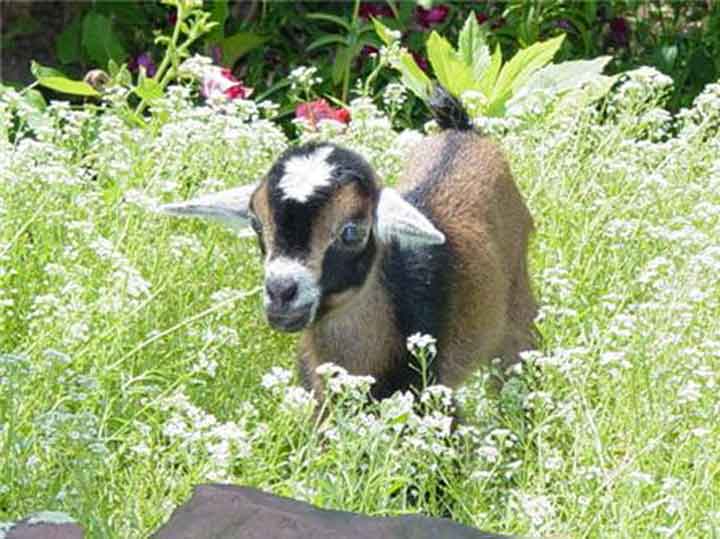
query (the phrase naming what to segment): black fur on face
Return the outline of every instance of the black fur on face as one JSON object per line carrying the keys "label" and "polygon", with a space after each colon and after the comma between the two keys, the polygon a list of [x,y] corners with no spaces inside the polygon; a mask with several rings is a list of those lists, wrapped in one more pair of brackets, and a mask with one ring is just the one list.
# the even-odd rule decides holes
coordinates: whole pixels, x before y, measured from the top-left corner
{"label": "black fur on face", "polygon": [[[298,261],[314,273],[320,299],[317,312],[320,316],[333,308],[332,297],[348,290],[362,286],[375,260],[377,248],[372,229],[373,212],[378,200],[379,192],[374,172],[370,166],[360,155],[335,145],[326,143],[310,143],[286,151],[271,168],[266,178],[267,211],[261,212],[272,220],[272,226],[258,227],[272,233],[272,238],[265,238],[265,245],[269,249],[268,261],[281,258]],[[264,202],[254,199],[253,206]]]}

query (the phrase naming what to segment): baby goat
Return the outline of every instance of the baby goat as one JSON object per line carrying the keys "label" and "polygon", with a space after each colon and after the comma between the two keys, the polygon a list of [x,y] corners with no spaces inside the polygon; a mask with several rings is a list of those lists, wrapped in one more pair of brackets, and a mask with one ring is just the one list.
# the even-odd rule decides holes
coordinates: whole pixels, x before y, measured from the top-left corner
{"label": "baby goat", "polygon": [[265,266],[264,308],[270,325],[283,332],[303,331],[298,367],[306,387],[322,394],[321,382],[314,369],[324,362],[334,362],[354,374],[372,375],[376,380],[371,393],[379,399],[420,385],[420,376],[406,348],[406,337],[419,332],[437,337],[438,355],[430,366],[436,382],[455,387],[481,363],[500,357],[505,367],[518,361],[518,352],[533,347],[536,306],[529,284],[526,256],[532,220],[500,149],[492,142],[473,131],[465,113],[453,99],[442,99],[435,112],[443,132],[426,139],[414,150],[398,190],[379,186],[375,172],[360,155],[331,143],[312,143],[286,150],[260,182],[184,202],[162,206],[166,213],[215,219],[239,228],[250,224],[257,235]]}

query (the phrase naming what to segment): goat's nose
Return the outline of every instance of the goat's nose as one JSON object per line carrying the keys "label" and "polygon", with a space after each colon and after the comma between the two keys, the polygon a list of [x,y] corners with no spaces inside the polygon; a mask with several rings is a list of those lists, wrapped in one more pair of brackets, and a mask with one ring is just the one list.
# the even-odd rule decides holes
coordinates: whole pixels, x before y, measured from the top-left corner
{"label": "goat's nose", "polygon": [[271,302],[278,304],[285,305],[291,302],[296,297],[298,289],[297,283],[294,279],[285,277],[268,280],[265,286],[267,295]]}

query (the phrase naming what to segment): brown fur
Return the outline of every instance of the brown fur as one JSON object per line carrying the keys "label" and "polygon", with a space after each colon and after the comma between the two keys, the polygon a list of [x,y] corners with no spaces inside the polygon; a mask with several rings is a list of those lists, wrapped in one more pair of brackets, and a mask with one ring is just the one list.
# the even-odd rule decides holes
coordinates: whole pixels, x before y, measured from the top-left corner
{"label": "brown fur", "polygon": [[[451,284],[449,303],[450,319],[447,334],[439,337],[442,360],[439,364],[439,382],[452,387],[461,382],[478,366],[478,362],[501,358],[504,368],[519,361],[519,352],[534,347],[533,321],[538,311],[531,291],[527,267],[528,238],[533,229],[532,218],[513,180],[508,163],[495,143],[472,132],[445,132],[423,143],[423,153],[436,156],[449,151],[449,145],[459,145],[442,181],[432,193],[431,202],[435,224],[444,232],[455,257],[455,272]],[[426,176],[433,163],[410,165],[401,182],[402,187],[409,187]]]}
{"label": "brown fur", "polygon": [[[534,347],[533,320],[538,310],[531,291],[527,268],[528,239],[533,227],[531,216],[514,182],[507,162],[495,143],[472,132],[447,131],[423,141],[411,159],[399,184],[400,191],[408,190],[439,172],[435,169],[443,156],[454,155],[440,172],[441,180],[431,192],[430,204],[435,225],[444,232],[455,257],[448,301],[449,321],[445,335],[437,335],[439,351],[439,382],[452,387],[460,383],[483,362],[501,357],[503,368],[519,361],[519,352]],[[301,367],[309,376],[317,394],[322,395],[321,383],[314,371],[320,362],[332,361],[354,374],[368,374],[382,378],[389,359],[397,355],[404,343],[394,324],[392,307],[378,275],[382,252],[381,248],[374,267],[362,289],[345,293],[341,308],[334,310],[306,331],[302,340]]]}

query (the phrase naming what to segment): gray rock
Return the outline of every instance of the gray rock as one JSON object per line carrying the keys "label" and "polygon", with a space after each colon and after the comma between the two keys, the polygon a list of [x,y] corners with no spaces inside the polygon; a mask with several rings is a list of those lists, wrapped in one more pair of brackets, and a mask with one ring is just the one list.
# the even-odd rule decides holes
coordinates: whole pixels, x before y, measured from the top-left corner
{"label": "gray rock", "polygon": [[71,518],[67,515],[63,513],[53,512],[43,512],[34,514],[23,520],[0,529],[0,538],[5,539],[84,539],[84,534],[83,529]]}
{"label": "gray rock", "polygon": [[482,532],[456,523],[450,520],[415,516],[385,517],[370,517],[348,512],[319,509],[307,503],[272,495],[255,489],[230,485],[198,485],[189,501],[175,510],[170,519],[153,537],[158,539],[415,539],[445,538],[450,539],[500,539],[504,536]]}

